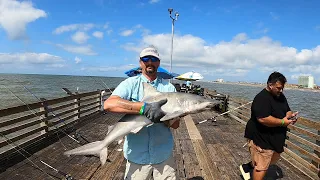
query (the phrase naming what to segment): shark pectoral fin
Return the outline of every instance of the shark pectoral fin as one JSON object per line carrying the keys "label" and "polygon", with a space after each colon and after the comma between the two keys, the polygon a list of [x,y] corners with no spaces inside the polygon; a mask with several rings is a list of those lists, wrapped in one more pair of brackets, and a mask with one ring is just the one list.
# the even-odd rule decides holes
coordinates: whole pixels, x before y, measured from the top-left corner
{"label": "shark pectoral fin", "polygon": [[166,114],[165,116],[160,119],[160,121],[165,121],[175,118],[179,117],[185,113],[182,111],[174,111],[176,112]]}
{"label": "shark pectoral fin", "polygon": [[106,146],[105,148],[103,148],[100,152],[100,159],[102,166],[105,164],[108,156],[108,150]]}
{"label": "shark pectoral fin", "polygon": [[135,134],[139,132],[143,127],[142,125],[141,127],[139,127],[130,131],[130,132]]}

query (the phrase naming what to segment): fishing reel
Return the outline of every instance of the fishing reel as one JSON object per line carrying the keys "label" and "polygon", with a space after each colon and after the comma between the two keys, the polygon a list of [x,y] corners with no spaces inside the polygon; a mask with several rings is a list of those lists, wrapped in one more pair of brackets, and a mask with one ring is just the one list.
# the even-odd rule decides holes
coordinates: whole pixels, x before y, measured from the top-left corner
{"label": "fishing reel", "polygon": [[64,178],[61,179],[63,180],[73,180],[73,178],[70,174],[66,174]]}

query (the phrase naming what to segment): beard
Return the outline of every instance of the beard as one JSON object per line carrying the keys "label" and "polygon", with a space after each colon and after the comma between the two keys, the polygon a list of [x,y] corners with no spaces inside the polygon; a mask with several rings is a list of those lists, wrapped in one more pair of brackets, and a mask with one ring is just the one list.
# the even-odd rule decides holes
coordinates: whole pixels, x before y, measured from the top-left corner
{"label": "beard", "polygon": [[156,71],[156,67],[152,65],[147,65],[146,68],[146,73],[150,74],[154,74]]}

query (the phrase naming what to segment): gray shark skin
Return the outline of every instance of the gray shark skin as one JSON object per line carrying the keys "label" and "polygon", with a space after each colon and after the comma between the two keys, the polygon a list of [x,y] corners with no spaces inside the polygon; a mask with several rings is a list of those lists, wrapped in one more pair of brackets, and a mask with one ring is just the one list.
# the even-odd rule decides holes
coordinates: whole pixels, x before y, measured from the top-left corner
{"label": "gray shark skin", "polygon": [[[143,83],[144,96],[142,101],[147,103],[156,102],[167,98],[167,103],[160,108],[167,114],[159,121],[164,121],[173,120],[174,118],[186,116],[186,115],[201,112],[209,109],[220,103],[220,101],[209,99],[203,97],[198,95],[185,93],[175,92],[160,92],[150,85],[146,83]],[[118,141],[130,133],[138,133],[144,126],[152,125],[152,121],[143,115],[138,115],[126,114],[113,126],[109,128],[108,132],[105,138],[101,141],[97,141],[90,143],[84,145],[74,149],[64,152],[64,154],[68,156],[73,155],[92,155],[99,156],[102,165],[104,165],[107,159],[108,153],[108,145],[115,141]]]}

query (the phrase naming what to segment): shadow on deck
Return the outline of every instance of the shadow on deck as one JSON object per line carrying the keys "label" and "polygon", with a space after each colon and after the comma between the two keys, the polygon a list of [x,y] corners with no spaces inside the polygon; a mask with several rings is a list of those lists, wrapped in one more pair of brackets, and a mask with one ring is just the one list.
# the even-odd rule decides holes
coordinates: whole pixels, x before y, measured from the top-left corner
{"label": "shadow on deck", "polygon": [[[248,162],[250,157],[246,147],[243,147],[245,140],[243,137],[244,125],[235,120],[225,117],[220,116],[215,123],[208,122],[195,126],[193,122],[197,122],[216,115],[216,113],[207,111],[202,113],[187,116],[182,120],[179,128],[174,130],[175,142],[174,156],[176,160],[178,179],[190,179],[194,180],[209,179],[230,179],[232,180],[241,179],[240,172],[238,166],[242,163]],[[121,151],[122,144],[112,143],[109,148],[109,161],[102,168],[98,157],[74,156],[68,157],[63,155],[64,151],[80,146],[75,142],[66,136],[56,142],[30,156],[31,162],[26,159],[10,167],[0,174],[0,179],[62,179],[62,175],[44,165],[39,161],[41,160],[59,170],[69,174],[75,179],[123,179],[126,162]],[[122,116],[118,114],[108,113],[87,120],[85,125],[76,129],[90,142],[100,140],[104,138],[107,132],[108,125],[115,124]],[[269,168],[267,178],[265,179],[293,179],[295,180],[310,179],[297,169],[284,160],[280,160],[276,165]],[[83,139],[80,141],[84,144],[87,142]]]}

